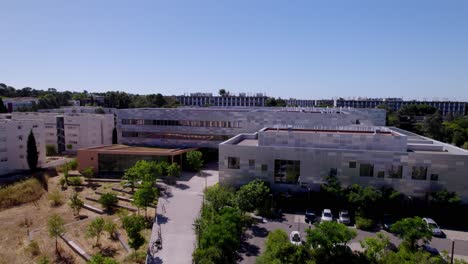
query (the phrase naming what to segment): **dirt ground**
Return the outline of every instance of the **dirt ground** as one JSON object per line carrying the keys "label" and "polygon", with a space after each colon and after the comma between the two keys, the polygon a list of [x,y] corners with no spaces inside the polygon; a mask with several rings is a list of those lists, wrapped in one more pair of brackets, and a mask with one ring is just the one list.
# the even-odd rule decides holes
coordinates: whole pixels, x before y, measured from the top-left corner
{"label": "dirt ground", "polygon": [[[100,215],[83,208],[80,212],[80,219],[75,218],[68,204],[69,197],[75,192],[75,188],[69,186],[66,190],[60,191],[63,197],[63,204],[56,207],[52,207],[48,198],[48,193],[46,193],[36,202],[26,204],[16,207],[0,211],[0,264],[21,263],[36,263],[40,256],[48,256],[50,260],[54,259],[55,249],[55,240],[48,236],[47,225],[47,220],[50,215],[55,214],[59,215],[64,219],[67,237],[74,241],[84,249],[88,254],[92,255],[101,252],[101,254],[110,256],[122,263],[126,263],[122,260],[129,254],[124,248],[118,240],[112,240],[105,231],[100,238],[100,247],[95,246],[96,238],[86,238],[86,227],[96,216],[101,216],[110,221],[114,221],[118,227],[118,231],[125,242],[128,244],[128,241],[125,230],[121,227],[121,222],[117,214],[109,214]],[[85,187],[80,187],[76,189],[81,199],[86,204],[101,208],[100,204],[85,199],[86,195],[96,198],[100,197],[94,191],[109,192],[113,186],[121,188],[120,183],[99,183],[103,186],[97,188]],[[69,255],[74,259],[72,263],[86,263],[81,257],[70,249],[68,245],[59,238],[58,244],[64,255]],[[27,250],[30,240],[38,242],[40,253],[34,256]],[[60,188],[58,181],[61,175],[57,177],[50,178],[48,182],[48,191],[49,193],[55,189]],[[146,240],[149,240],[150,229],[142,231]],[[154,216],[155,212],[154,208],[148,208],[148,216]],[[130,202],[119,201],[119,204],[131,206]],[[130,197],[131,195],[115,192],[117,195],[122,196]],[[147,247],[146,243],[140,250],[144,251]]]}

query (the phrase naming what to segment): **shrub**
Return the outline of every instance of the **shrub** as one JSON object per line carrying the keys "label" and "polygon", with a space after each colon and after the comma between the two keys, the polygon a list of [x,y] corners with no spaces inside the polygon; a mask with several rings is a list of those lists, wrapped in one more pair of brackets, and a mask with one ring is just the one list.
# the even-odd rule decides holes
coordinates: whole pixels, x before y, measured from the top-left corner
{"label": "shrub", "polygon": [[371,219],[366,218],[358,216],[356,216],[356,228],[363,230],[368,230],[366,231],[372,230],[372,229],[374,226],[374,221]]}
{"label": "shrub", "polygon": [[72,185],[77,186],[82,185],[82,179],[79,177],[69,177],[68,180],[68,184],[74,186]]}
{"label": "shrub", "polygon": [[71,170],[76,170],[78,166],[77,160],[76,159],[72,159],[69,163],[68,161],[68,168]]}
{"label": "shrub", "polygon": [[65,178],[66,177],[62,177],[59,179],[59,183],[62,189],[64,189],[67,184],[67,182]]}
{"label": "shrub", "polygon": [[57,189],[55,189],[48,194],[48,199],[50,203],[50,205],[54,207],[59,206],[63,204],[63,197],[59,190]]}
{"label": "shrub", "polygon": [[104,256],[98,253],[99,254],[94,255],[87,263],[88,264],[117,264],[119,263],[112,258]]}
{"label": "shrub", "polygon": [[190,169],[194,171],[199,172],[203,166],[202,153],[199,151],[191,151],[187,153],[186,156],[187,163]]}
{"label": "shrub", "polygon": [[93,177],[94,174],[93,167],[88,167],[84,169],[81,172],[81,173],[84,177],[88,179]]}
{"label": "shrub", "polygon": [[38,180],[34,178],[30,179],[16,183],[0,189],[0,208],[4,209],[30,202],[38,200],[44,192],[42,186]]}
{"label": "shrub", "polygon": [[46,147],[46,155],[49,156],[53,156],[57,154],[57,152],[55,146],[56,145],[51,144],[47,144]]}
{"label": "shrub", "polygon": [[47,264],[51,263],[48,257],[46,256],[42,256],[38,258],[37,263],[38,264]]}
{"label": "shrub", "polygon": [[25,250],[30,256],[35,257],[39,255],[40,255],[41,252],[38,243],[36,241],[32,241],[26,246]]}
{"label": "shrub", "polygon": [[67,143],[66,148],[70,150],[71,148],[72,150],[73,146],[72,144],[68,144]]}
{"label": "shrub", "polygon": [[117,206],[118,200],[117,195],[111,192],[106,193],[102,194],[98,201],[100,204],[108,210],[111,210],[116,204]]}
{"label": "shrub", "polygon": [[144,264],[146,259],[146,253],[144,252],[136,251],[138,252],[133,252],[126,257],[125,259],[125,263],[131,263]]}

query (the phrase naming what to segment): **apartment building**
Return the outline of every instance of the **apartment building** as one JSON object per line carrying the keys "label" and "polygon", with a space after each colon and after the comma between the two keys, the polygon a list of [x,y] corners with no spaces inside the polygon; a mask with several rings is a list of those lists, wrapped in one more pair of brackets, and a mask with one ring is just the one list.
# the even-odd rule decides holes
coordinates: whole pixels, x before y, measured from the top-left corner
{"label": "apartment building", "polygon": [[2,175],[29,170],[29,167],[27,161],[27,142],[30,131],[34,134],[38,151],[38,167],[42,167],[45,163],[45,135],[43,122],[39,120],[16,120],[0,119],[0,175]]}
{"label": "apartment building", "polygon": [[9,113],[17,111],[24,109],[30,109],[37,105],[39,103],[39,99],[32,97],[16,97],[12,98],[3,98],[2,100],[7,109]]}
{"label": "apartment building", "polygon": [[253,133],[266,126],[288,127],[288,126],[308,128],[320,125],[341,125],[345,126],[355,124],[378,125],[385,125],[385,111],[381,109],[350,109],[308,108],[251,108],[208,107],[204,108],[159,108],[125,109],[117,110],[117,127],[119,143],[129,145],[168,147],[198,147],[217,148],[220,143],[240,133]]}
{"label": "apartment building", "polygon": [[52,109],[39,109],[38,112],[45,113],[64,113],[69,114],[76,113],[97,114],[113,114],[117,113],[115,108],[110,108],[91,106],[79,106],[73,105],[75,106],[65,106],[60,108]]}
{"label": "apartment building", "polygon": [[0,119],[21,120],[29,119],[36,120],[41,120],[44,126],[45,142],[48,145],[54,145],[57,152],[75,153],[80,148],[94,147],[99,146],[112,144],[112,133],[114,126],[114,115],[112,114],[58,113],[48,113],[27,112],[23,113],[13,113],[0,115]]}
{"label": "apartment building", "polygon": [[307,129],[282,129],[271,127],[264,128],[256,133],[243,133],[224,142],[219,145],[219,175],[221,184],[226,185],[238,186],[255,179],[259,179],[270,182],[273,189],[285,191],[318,190],[327,175],[335,175],[345,187],[354,184],[379,187],[386,186],[412,196],[424,196],[429,192],[445,188],[458,193],[464,202],[468,202],[468,182],[465,177],[468,166],[468,151],[396,128],[373,126],[349,126],[347,127],[319,127]]}
{"label": "apartment building", "polygon": [[335,100],[335,107],[342,107],[365,108],[374,108],[380,105],[384,104],[394,111],[398,111],[402,107],[406,105],[416,104],[417,105],[429,105],[438,109],[442,115],[446,115],[450,114],[455,115],[460,115],[462,116],[467,114],[467,102],[441,101],[418,101],[414,100],[410,101],[405,101],[400,98],[366,98],[364,99],[357,99],[349,100],[341,99]]}
{"label": "apartment building", "polygon": [[241,93],[238,95],[232,95],[218,96],[211,93],[191,93],[190,95],[186,95],[176,96],[177,101],[184,106],[224,106],[247,107],[258,107],[265,106],[267,96],[261,93],[249,95],[245,93]]}

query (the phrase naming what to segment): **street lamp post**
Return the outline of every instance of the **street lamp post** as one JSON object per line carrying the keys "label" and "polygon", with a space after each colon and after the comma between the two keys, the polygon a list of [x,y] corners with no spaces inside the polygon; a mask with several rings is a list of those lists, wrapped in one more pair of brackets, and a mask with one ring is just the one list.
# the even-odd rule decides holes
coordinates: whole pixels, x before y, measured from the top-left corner
{"label": "street lamp post", "polygon": [[451,257],[451,262],[449,263],[453,264],[454,254],[454,248],[455,242],[456,241],[452,240],[452,244]]}

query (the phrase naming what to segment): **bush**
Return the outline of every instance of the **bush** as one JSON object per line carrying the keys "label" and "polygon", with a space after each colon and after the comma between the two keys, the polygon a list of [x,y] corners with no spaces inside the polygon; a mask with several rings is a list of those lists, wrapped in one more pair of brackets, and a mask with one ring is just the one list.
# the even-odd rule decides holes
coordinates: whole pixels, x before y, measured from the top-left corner
{"label": "bush", "polygon": [[84,177],[88,179],[93,177],[94,174],[93,167],[88,167],[84,169],[81,172],[81,173]]}
{"label": "bush", "polygon": [[144,264],[146,260],[146,255],[148,255],[144,252],[138,251],[134,252],[133,252],[126,257],[125,259],[125,263],[131,263]]}
{"label": "bush", "polygon": [[34,178],[30,179],[16,183],[0,189],[0,208],[4,209],[12,207],[26,203],[38,200],[42,195],[44,191],[40,182]]}
{"label": "bush", "polygon": [[69,163],[68,161],[68,168],[71,170],[76,170],[78,166],[77,160],[76,159],[72,159]]}
{"label": "bush", "polygon": [[46,155],[49,156],[53,156],[57,154],[57,152],[55,146],[56,145],[51,144],[47,144],[46,147]]}
{"label": "bush", "polygon": [[109,210],[116,206],[118,202],[118,200],[117,195],[111,192],[106,193],[102,194],[98,201],[100,204],[108,210]]}
{"label": "bush", "polygon": [[50,205],[54,207],[59,206],[63,204],[63,197],[59,190],[57,189],[55,189],[48,194],[48,199],[50,203]]}
{"label": "bush", "polygon": [[67,143],[66,148],[70,150],[71,148],[72,150],[73,146],[72,144],[68,144]]}
{"label": "bush", "polygon": [[74,186],[78,186],[82,185],[83,182],[81,178],[79,177],[69,177],[68,180],[68,184]]}
{"label": "bush", "polygon": [[46,256],[42,256],[38,258],[37,263],[38,264],[47,264],[51,263],[48,257]]}
{"label": "bush", "polygon": [[368,230],[366,231],[372,230],[372,229],[374,226],[374,221],[371,219],[366,218],[358,216],[356,216],[356,228],[363,230]]}
{"label": "bush", "polygon": [[25,250],[30,256],[35,257],[39,255],[40,255],[41,252],[38,243],[36,241],[32,241],[26,246]]}
{"label": "bush", "polygon": [[61,177],[59,180],[59,183],[62,189],[64,189],[67,184],[65,177]]}

